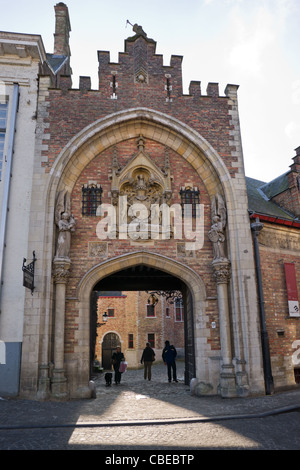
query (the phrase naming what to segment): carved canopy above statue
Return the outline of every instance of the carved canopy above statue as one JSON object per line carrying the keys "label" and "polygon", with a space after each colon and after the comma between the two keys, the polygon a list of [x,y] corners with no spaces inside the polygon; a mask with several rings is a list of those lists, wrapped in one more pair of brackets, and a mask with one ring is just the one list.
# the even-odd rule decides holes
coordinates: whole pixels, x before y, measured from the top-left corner
{"label": "carved canopy above statue", "polygon": [[[119,196],[127,196],[127,208],[136,204],[142,204],[149,212],[152,204],[160,204],[165,203],[169,205],[172,197],[170,172],[168,154],[166,149],[165,156],[164,167],[162,170],[152,161],[150,156],[144,151],[145,143],[144,139],[141,135],[137,140],[138,149],[137,153],[127,164],[124,168],[120,169],[118,164],[116,152],[115,151],[113,162],[111,180],[111,194],[113,206],[119,207]],[[128,210],[128,221],[130,221],[130,210]]]}

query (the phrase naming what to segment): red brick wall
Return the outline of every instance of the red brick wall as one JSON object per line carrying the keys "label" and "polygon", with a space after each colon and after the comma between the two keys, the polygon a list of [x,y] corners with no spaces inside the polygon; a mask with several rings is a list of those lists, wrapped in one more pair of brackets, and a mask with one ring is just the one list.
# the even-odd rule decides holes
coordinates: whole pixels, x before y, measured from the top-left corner
{"label": "red brick wall", "polygon": [[[298,288],[298,293],[300,293],[300,253],[284,250],[276,250],[275,248],[260,246],[261,267],[263,280],[263,288],[265,304],[266,323],[269,339],[270,351],[272,363],[272,370],[275,386],[284,385],[286,378],[292,384],[294,380],[294,374],[293,370],[295,365],[292,362],[292,356],[295,351],[293,347],[294,340],[300,340],[300,318],[290,317],[288,309],[288,302],[284,267],[284,263],[295,263]],[[284,332],[283,336],[279,332]]]}
{"label": "red brick wall", "polygon": [[[120,111],[137,107],[143,107],[153,109],[170,115],[189,125],[207,139],[224,160],[233,177],[237,170],[235,166],[236,157],[231,157],[231,152],[236,149],[229,144],[232,138],[228,133],[231,129],[229,112],[231,108],[227,97],[219,96],[218,84],[208,84],[206,95],[201,95],[200,88],[193,83],[190,87],[190,95],[182,95],[182,84],[181,57],[172,56],[170,66],[163,66],[162,56],[154,54],[154,44],[146,44],[146,49],[148,77],[147,83],[134,83],[135,50],[132,43],[127,43],[127,53],[120,54],[118,64],[109,63],[109,53],[99,51],[99,91],[88,91],[86,86],[87,80],[81,80],[82,90],[69,89],[71,85],[70,77],[60,77],[60,83],[61,89],[50,89],[49,103],[49,118],[45,118],[45,122],[49,123],[50,127],[45,132],[50,133],[50,141],[45,139],[45,144],[49,146],[49,150],[43,152],[49,159],[44,165],[48,171],[59,153],[69,140],[86,126],[107,115]],[[171,97],[172,101],[166,101],[167,93],[165,89],[166,83],[165,73],[171,74],[170,82],[172,86]],[[117,99],[111,99],[112,91],[111,84],[113,76],[111,72],[116,72],[117,90]]]}

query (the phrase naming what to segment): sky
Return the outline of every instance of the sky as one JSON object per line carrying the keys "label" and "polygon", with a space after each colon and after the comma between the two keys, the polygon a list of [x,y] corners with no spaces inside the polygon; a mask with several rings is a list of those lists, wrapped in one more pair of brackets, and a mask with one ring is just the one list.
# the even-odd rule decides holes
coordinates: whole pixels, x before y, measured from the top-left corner
{"label": "sky", "polygon": [[[174,0],[170,1],[154,0],[113,0],[109,2],[102,0],[64,0],[69,9],[71,25],[70,41],[74,88],[78,88],[79,76],[91,76],[93,89],[97,89],[97,50],[110,51],[110,60],[118,63],[118,53],[124,51],[124,40],[134,34],[128,22],[141,25],[148,36],[157,42],[156,53],[164,55],[164,65],[169,65],[171,55],[183,55],[183,92],[187,95],[190,80],[200,81],[203,95],[209,82],[217,82],[222,96],[227,84],[239,84],[238,97],[241,131],[246,175],[267,182],[288,171],[296,150],[300,145],[300,0]],[[0,30],[41,35],[47,52],[53,52],[55,23],[54,6],[60,0],[0,0]]]}

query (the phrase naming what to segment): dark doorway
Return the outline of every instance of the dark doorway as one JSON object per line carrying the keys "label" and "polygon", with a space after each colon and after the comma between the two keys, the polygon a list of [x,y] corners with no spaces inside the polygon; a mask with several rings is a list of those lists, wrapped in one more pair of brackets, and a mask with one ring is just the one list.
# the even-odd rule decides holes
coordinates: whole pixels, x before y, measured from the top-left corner
{"label": "dark doorway", "polygon": [[115,350],[117,346],[120,346],[120,340],[118,335],[114,333],[107,333],[104,338],[103,340],[102,347],[102,367],[106,370],[110,370],[112,369],[111,358],[112,360],[112,355]]}
{"label": "dark doorway", "polygon": [[[185,343],[185,383],[189,384],[191,379],[195,376],[194,330],[192,296],[190,290],[186,284],[178,278],[169,273],[156,268],[140,264],[114,273],[104,278],[95,285],[90,299],[95,299],[97,291],[109,291],[113,290],[128,291],[162,291],[177,290],[182,292],[184,309]],[[97,314],[95,300],[93,300],[91,307],[91,354],[94,354],[95,350]],[[106,334],[104,341],[107,335],[107,344],[103,351],[103,367],[112,368],[108,363],[111,359],[111,352],[116,346],[111,344],[117,339]],[[118,339],[118,335],[115,335]]]}

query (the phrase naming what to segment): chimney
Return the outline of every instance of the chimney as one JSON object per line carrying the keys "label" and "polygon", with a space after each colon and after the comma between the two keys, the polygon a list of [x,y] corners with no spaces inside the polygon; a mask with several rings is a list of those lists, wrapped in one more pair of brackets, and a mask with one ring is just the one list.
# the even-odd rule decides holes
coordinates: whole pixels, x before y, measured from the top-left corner
{"label": "chimney", "polygon": [[55,12],[55,23],[54,46],[54,55],[61,55],[70,57],[71,55],[69,44],[69,34],[71,30],[70,20],[69,15],[68,8],[62,1],[54,6]]}

